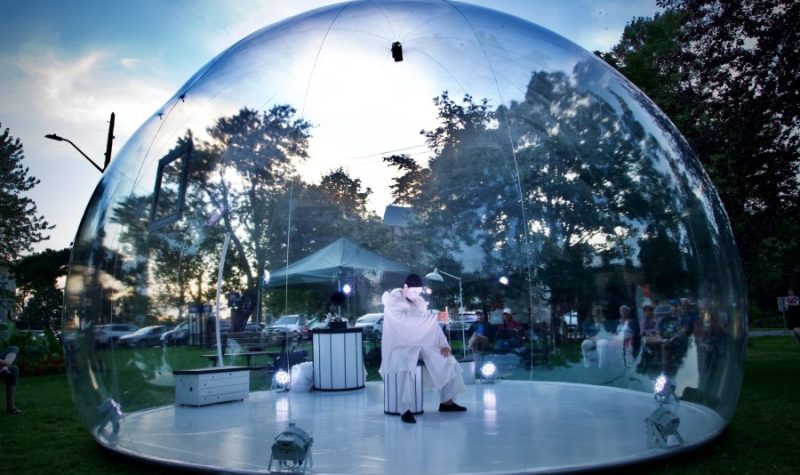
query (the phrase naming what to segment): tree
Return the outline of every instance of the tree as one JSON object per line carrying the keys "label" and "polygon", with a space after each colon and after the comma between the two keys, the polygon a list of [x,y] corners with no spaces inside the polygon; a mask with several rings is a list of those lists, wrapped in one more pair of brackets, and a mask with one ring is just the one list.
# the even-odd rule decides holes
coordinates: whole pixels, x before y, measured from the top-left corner
{"label": "tree", "polygon": [[680,35],[680,30],[685,17],[677,10],[667,10],[657,14],[652,18],[636,18],[627,25],[619,42],[609,52],[597,53],[603,59],[621,72],[647,94],[670,118],[684,135],[690,137],[694,135],[693,123],[702,113],[702,105],[689,80],[691,68],[686,57]]}
{"label": "tree", "polygon": [[401,156],[384,159],[404,173],[395,180],[394,197],[413,206],[415,221],[404,235],[406,243],[417,236],[416,253],[423,251],[435,262],[463,263],[465,253],[473,254],[471,269],[440,267],[465,278],[466,285],[501,272],[513,278],[505,295],[534,310],[536,295],[550,293],[552,304],[580,302],[588,308],[590,302],[611,298],[602,276],[617,283],[615,299],[622,299],[623,273],[636,273],[652,253],[636,251],[651,237],[641,231],[647,224],[656,223],[660,231],[659,247],[669,249],[679,265],[696,254],[684,221],[679,218],[687,191],[680,172],[673,181],[659,170],[658,159],[667,153],[639,122],[623,98],[612,95],[605,97],[580,84],[592,84],[592,65],[578,63],[573,74],[534,72],[530,79],[524,100],[492,109],[486,100],[476,101],[467,94],[459,104],[445,93],[433,100],[439,109],[440,126],[423,132],[434,155],[425,169]]}
{"label": "tree", "polygon": [[[223,210],[221,225],[231,236],[232,252],[229,257],[246,281],[246,288],[251,294],[262,285],[265,269],[287,251],[282,246],[288,240],[289,223],[285,220],[291,213],[282,213],[292,205],[292,198],[297,181],[296,167],[299,162],[306,159],[311,124],[301,118],[295,118],[296,110],[288,105],[276,105],[264,112],[243,108],[234,116],[220,118],[207,130],[212,141],[196,145],[197,157],[190,179],[205,196],[205,205],[212,209]],[[245,321],[235,321],[236,329],[244,326]]]}
{"label": "tree", "polygon": [[24,304],[22,318],[29,328],[33,326],[39,328],[51,326],[60,327],[60,319],[63,302],[63,291],[57,288],[57,280],[67,274],[71,250],[67,248],[58,251],[50,249],[23,257],[12,266],[11,270],[15,277],[20,302]]}
{"label": "tree", "polygon": [[730,218],[748,282],[751,301],[764,308],[774,307],[774,297],[800,280],[797,263],[800,258],[800,224],[796,218],[800,212],[800,108],[798,99],[800,55],[800,36],[795,25],[800,21],[800,3],[784,0],[749,0],[742,2],[683,0],[663,0],[660,4],[668,10],[652,19],[637,19],[628,25],[619,44],[602,56],[647,93],[671,118],[691,145],[714,182]]}
{"label": "tree", "polygon": [[12,138],[7,127],[0,136],[0,260],[12,262],[20,255],[31,250],[33,245],[49,238],[45,232],[54,228],[38,212],[37,207],[33,200],[22,195],[34,188],[40,181],[34,177],[29,176],[29,169],[22,164],[24,157],[23,146],[18,138]]}

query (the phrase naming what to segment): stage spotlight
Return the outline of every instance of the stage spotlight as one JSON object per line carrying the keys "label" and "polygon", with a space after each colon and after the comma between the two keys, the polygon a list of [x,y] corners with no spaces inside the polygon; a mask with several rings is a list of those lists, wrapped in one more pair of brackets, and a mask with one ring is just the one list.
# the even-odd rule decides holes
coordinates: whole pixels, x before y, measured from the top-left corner
{"label": "stage spotlight", "polygon": [[481,383],[494,383],[498,376],[497,372],[497,368],[495,364],[491,362],[486,362],[481,366],[480,371],[480,379]]}
{"label": "stage spotlight", "polygon": [[272,384],[271,389],[275,391],[288,391],[290,387],[290,382],[291,380],[290,375],[287,371],[283,370],[278,370],[274,375],[272,379]]}
{"label": "stage spotlight", "polygon": [[352,287],[348,284],[344,284],[342,288],[342,292],[343,291],[345,295],[349,295],[352,291]]}
{"label": "stage spotlight", "polygon": [[654,396],[657,402],[661,404],[666,404],[670,402],[674,399],[677,399],[674,392],[676,386],[668,376],[662,373],[657,378],[654,384]]}
{"label": "stage spotlight", "polygon": [[114,433],[118,432],[120,426],[119,422],[122,417],[121,405],[111,397],[109,397],[97,407],[101,420],[101,424],[98,426],[97,431],[99,433],[103,431],[107,424],[111,423]]}
{"label": "stage spotlight", "polygon": [[312,466],[312,461],[310,448],[313,443],[313,438],[307,433],[298,427],[293,423],[289,423],[288,428],[276,436],[271,448],[271,455],[268,467],[269,472],[273,473],[272,463],[277,462],[275,473],[304,474],[310,473]]}
{"label": "stage spotlight", "polygon": [[504,276],[501,276],[498,280],[501,285],[507,286],[509,283],[509,281],[508,277]]}
{"label": "stage spotlight", "polygon": [[683,440],[681,436],[678,432],[678,428],[680,424],[680,418],[663,405],[659,405],[657,409],[645,419],[645,423],[648,439],[648,443],[649,447],[670,448],[679,446],[683,444]]}
{"label": "stage spotlight", "polygon": [[392,56],[395,62],[399,62],[403,61],[403,55],[402,46],[400,42],[394,42],[392,45],[391,50]]}

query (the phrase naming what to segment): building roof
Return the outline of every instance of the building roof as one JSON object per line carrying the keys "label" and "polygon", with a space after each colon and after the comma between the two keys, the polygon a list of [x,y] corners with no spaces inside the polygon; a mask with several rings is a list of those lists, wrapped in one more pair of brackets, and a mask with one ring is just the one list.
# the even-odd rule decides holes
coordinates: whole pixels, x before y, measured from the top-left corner
{"label": "building roof", "polygon": [[409,223],[412,218],[413,214],[412,208],[403,206],[393,205],[387,205],[384,214],[383,221],[385,225],[404,227]]}

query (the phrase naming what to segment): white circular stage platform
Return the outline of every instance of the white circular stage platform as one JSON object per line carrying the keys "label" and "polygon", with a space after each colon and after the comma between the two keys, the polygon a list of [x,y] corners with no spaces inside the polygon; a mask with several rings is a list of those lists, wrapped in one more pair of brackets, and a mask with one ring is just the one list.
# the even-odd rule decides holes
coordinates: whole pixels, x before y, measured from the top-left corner
{"label": "white circular stage platform", "polygon": [[685,443],[676,449],[648,448],[644,419],[658,407],[651,393],[580,384],[519,381],[500,381],[495,384],[471,384],[458,401],[469,408],[466,413],[438,413],[438,396],[434,390],[425,391],[424,414],[417,417],[417,424],[403,424],[399,417],[383,415],[383,383],[371,382],[362,390],[333,393],[254,392],[246,400],[202,407],[169,406],[125,415],[118,433],[113,432],[110,423],[97,438],[101,444],[114,451],[144,459],[174,465],[232,473],[268,473],[270,449],[275,436],[293,422],[312,436],[313,474],[404,474],[537,473],[601,468],[647,460],[701,444],[717,436],[725,426],[723,419],[704,406],[683,402],[672,410],[681,420],[679,431]]}

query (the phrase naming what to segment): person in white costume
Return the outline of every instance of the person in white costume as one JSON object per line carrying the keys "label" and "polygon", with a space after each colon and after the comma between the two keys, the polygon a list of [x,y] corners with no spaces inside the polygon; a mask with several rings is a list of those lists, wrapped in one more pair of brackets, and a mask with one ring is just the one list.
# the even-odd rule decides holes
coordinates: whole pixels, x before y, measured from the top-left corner
{"label": "person in white costume", "polygon": [[403,422],[412,423],[416,422],[411,410],[413,399],[413,376],[419,358],[421,357],[433,383],[441,394],[440,412],[465,412],[466,408],[455,403],[454,399],[465,390],[461,367],[452,355],[448,342],[439,324],[437,317],[428,310],[428,304],[422,297],[422,279],[417,274],[410,274],[406,279],[404,286],[384,293],[382,299],[384,306],[384,316],[382,338],[382,360],[379,372],[385,381],[390,377],[398,376],[398,408],[402,414],[401,418]]}

